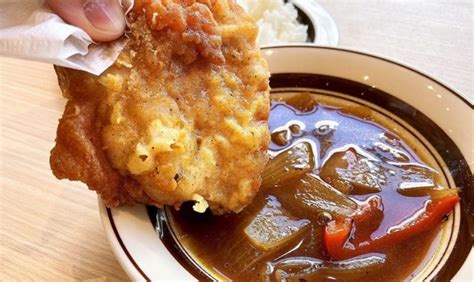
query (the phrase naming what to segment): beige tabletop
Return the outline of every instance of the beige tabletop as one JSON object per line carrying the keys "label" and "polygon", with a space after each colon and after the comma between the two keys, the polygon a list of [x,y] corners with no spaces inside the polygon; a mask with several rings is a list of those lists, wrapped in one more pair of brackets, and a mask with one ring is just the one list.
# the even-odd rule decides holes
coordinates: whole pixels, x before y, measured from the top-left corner
{"label": "beige tabletop", "polygon": [[[126,275],[115,258],[108,244],[100,221],[95,193],[89,191],[82,184],[56,180],[50,172],[49,163],[49,152],[53,146],[57,122],[63,110],[64,103],[51,65],[6,58],[0,58],[0,120],[1,124],[0,155],[0,280],[127,280]],[[387,1],[319,0],[334,17],[339,29],[340,46],[375,53],[401,61],[432,74],[474,100],[473,59],[473,5],[471,0],[461,1]]]}

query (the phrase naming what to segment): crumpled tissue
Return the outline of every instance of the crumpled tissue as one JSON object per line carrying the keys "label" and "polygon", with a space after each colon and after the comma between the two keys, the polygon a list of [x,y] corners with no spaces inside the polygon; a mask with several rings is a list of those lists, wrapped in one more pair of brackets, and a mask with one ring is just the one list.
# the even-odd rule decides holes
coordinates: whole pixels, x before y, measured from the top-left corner
{"label": "crumpled tissue", "polygon": [[[96,44],[85,31],[79,28],[66,23],[46,6],[43,0],[0,0],[0,55],[5,56],[48,63],[81,70],[98,75],[108,68],[116,59],[126,43],[126,36],[112,42]],[[121,0],[121,4],[126,14],[133,8],[133,0]]]}

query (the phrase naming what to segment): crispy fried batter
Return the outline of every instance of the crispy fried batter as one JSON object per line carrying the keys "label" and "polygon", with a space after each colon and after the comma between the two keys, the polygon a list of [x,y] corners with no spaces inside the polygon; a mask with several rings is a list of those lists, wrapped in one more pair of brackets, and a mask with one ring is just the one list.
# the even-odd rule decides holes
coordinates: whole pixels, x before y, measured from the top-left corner
{"label": "crispy fried batter", "polygon": [[68,102],[58,128],[56,144],[51,153],[51,167],[56,177],[82,181],[100,194],[107,206],[111,207],[126,203],[139,203],[180,206],[184,201],[205,198],[215,214],[230,211],[238,212],[252,200],[260,185],[260,175],[267,161],[269,100],[268,69],[256,44],[257,26],[233,0],[176,0],[135,1],[135,8],[129,15],[130,29],[129,42],[113,66],[98,77],[79,71],[60,67],[56,68],[61,89]]}

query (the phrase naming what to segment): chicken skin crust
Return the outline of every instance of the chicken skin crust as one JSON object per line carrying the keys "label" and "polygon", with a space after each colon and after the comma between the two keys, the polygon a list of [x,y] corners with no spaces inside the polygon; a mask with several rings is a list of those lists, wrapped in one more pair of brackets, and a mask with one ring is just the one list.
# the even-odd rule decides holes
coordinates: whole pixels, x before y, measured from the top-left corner
{"label": "chicken skin crust", "polygon": [[128,42],[115,63],[98,77],[81,71],[55,66],[61,90],[68,101],[57,131],[56,145],[51,152],[50,164],[54,175],[60,179],[80,180],[98,193],[109,208],[124,204],[142,203],[158,206],[171,205],[177,208],[184,202],[194,200],[201,204],[208,204],[213,213],[238,212],[251,202],[261,183],[261,174],[268,160],[267,149],[270,139],[267,122],[270,109],[269,96],[269,70],[256,43],[258,29],[255,23],[234,0],[169,0],[137,1],[128,16],[130,30],[127,35]]}

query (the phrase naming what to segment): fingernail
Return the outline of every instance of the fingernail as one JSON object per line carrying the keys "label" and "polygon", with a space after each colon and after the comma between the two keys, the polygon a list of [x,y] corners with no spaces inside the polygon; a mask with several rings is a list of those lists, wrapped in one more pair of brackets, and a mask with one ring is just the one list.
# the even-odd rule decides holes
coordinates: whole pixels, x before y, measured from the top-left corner
{"label": "fingernail", "polygon": [[89,0],[84,3],[84,12],[86,17],[94,27],[99,31],[107,33],[122,33],[125,25],[124,17],[124,13],[116,0]]}

